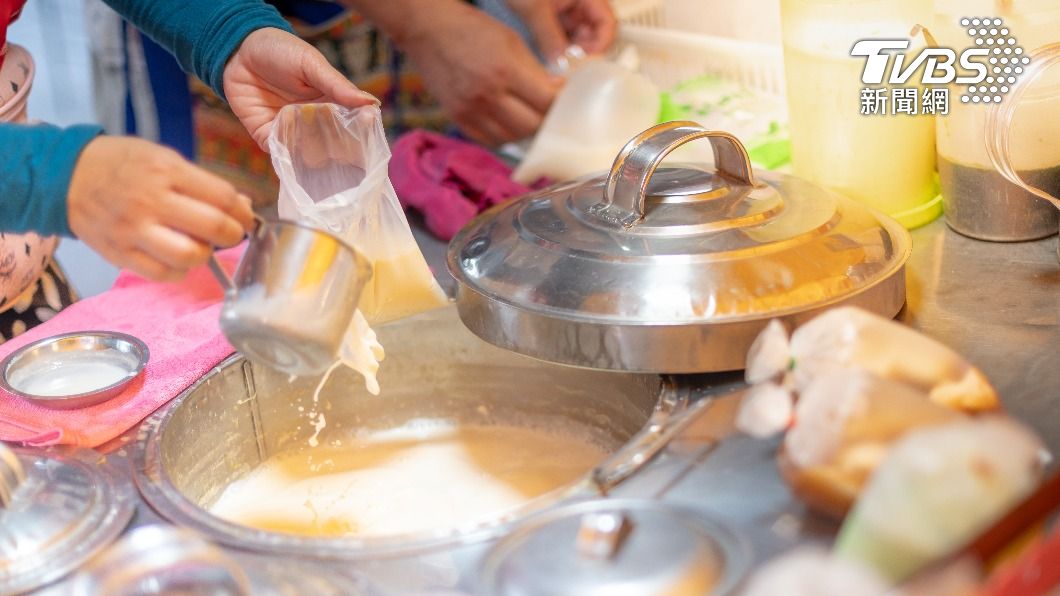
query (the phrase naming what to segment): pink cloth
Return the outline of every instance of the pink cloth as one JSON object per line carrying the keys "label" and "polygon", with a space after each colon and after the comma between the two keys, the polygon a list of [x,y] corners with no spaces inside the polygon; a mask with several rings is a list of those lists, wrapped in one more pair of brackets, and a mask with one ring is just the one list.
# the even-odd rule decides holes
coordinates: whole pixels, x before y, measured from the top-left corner
{"label": "pink cloth", "polygon": [[477,145],[427,131],[417,130],[403,135],[393,144],[389,172],[392,183],[403,206],[417,210],[424,216],[426,225],[431,232],[442,240],[449,240],[471,219],[481,211],[541,186],[527,187],[510,180],[511,168],[489,151]]}
{"label": "pink cloth", "polygon": [[[85,447],[96,447],[124,433],[180,393],[234,351],[219,329],[219,313],[224,291],[205,266],[192,270],[183,282],[172,284],[156,283],[124,271],[109,291],[75,303],[48,321],[0,345],[0,360],[17,349],[34,341],[66,332],[96,330],[124,332],[140,339],[148,346],[150,358],[143,374],[120,395],[102,404],[77,410],[54,410],[40,407],[0,390],[0,440],[18,442],[36,446],[67,444]],[[222,262],[231,272],[246,246],[242,245],[217,253]]]}

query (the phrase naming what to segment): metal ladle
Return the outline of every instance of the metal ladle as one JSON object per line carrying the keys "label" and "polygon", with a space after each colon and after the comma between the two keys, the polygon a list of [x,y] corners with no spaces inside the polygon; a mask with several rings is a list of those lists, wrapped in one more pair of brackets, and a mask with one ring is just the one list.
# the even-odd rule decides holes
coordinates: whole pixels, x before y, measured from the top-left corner
{"label": "metal ladle", "polygon": [[346,243],[330,233],[291,221],[258,219],[258,224],[250,235],[248,246],[233,276],[229,275],[212,254],[209,263],[212,271],[225,290],[225,299],[220,318],[220,326],[228,341],[250,361],[296,376],[321,374],[335,361],[364,288],[372,273],[370,262]]}

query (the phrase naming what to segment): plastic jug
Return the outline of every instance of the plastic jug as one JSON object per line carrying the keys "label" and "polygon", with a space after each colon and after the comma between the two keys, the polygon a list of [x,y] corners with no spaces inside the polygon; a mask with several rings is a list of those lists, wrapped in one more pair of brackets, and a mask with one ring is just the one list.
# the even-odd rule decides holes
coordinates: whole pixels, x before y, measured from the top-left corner
{"label": "plastic jug", "polygon": [[[963,101],[963,96],[973,96],[967,86],[950,85],[950,113],[937,119],[938,159],[947,223],[957,232],[975,238],[994,241],[1018,241],[1035,239],[1058,233],[1058,209],[1026,189],[1025,183],[1060,197],[1060,69],[1054,67],[1047,72],[1031,72],[1039,61],[1047,60],[1050,54],[1035,55],[1036,49],[1060,40],[1060,4],[1054,0],[935,0],[935,15],[931,28],[940,45],[959,51],[980,39],[992,51],[986,65],[990,71],[982,86],[1001,92],[987,95],[991,101]],[[1007,148],[1004,154],[1013,177],[1006,179],[988,152],[1003,131]],[[996,133],[987,131],[991,111],[1005,110],[1005,121],[996,123]],[[969,34],[975,17],[981,21],[974,37]]]}
{"label": "plastic jug", "polygon": [[[832,189],[890,215],[911,228],[937,217],[939,209],[931,204],[936,195],[934,120],[931,115],[887,114],[862,113],[862,91],[869,86],[861,81],[866,59],[851,56],[852,45],[863,39],[909,39],[913,28],[930,17],[924,0],[781,0],[786,85],[788,98],[794,174]],[[903,86],[915,90],[917,106],[924,91],[916,84],[921,78],[915,74]],[[914,38],[907,53],[914,54],[924,43]],[[889,95],[885,107],[892,106]]]}
{"label": "plastic jug", "polygon": [[[1033,225],[1053,224],[1051,229],[1043,230],[1047,235],[1056,231],[1060,217],[1060,165],[1038,170],[1017,169],[1017,154],[1021,160],[1037,157],[1045,163],[1060,163],[1060,140],[1055,136],[1034,134],[1026,122],[1039,123],[1043,104],[1050,106],[1052,116],[1060,106],[1060,98],[1057,78],[1060,73],[1060,43],[1054,43],[1035,50],[1030,56],[1030,61],[1022,79],[1015,84],[1005,101],[993,105],[987,120],[985,141],[990,159],[996,171],[1025,195],[1025,210],[1012,215],[1006,213],[1001,216],[1023,223],[1031,216],[1039,216],[1029,221]],[[1060,262],[1060,244],[1057,245],[1057,257]],[[1044,88],[1038,86],[1040,80],[1045,80]]]}
{"label": "plastic jug", "polygon": [[618,153],[628,140],[656,123],[660,108],[660,92],[653,83],[624,64],[598,59],[589,59],[575,67],[545,118],[524,159],[513,174],[513,179],[527,185],[543,177],[558,181],[568,180],[588,174],[607,171]]}

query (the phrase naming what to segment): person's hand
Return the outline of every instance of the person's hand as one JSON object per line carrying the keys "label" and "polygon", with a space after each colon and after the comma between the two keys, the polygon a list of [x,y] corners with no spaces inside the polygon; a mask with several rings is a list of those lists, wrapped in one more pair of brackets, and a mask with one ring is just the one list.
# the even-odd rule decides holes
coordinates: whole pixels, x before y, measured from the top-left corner
{"label": "person's hand", "polygon": [[425,25],[402,36],[401,46],[415,64],[426,85],[458,127],[472,139],[491,146],[528,137],[538,129],[562,82],[548,73],[514,31],[479,10],[461,3],[442,4]]}
{"label": "person's hand", "polygon": [[267,28],[257,30],[248,35],[226,65],[223,75],[224,92],[232,110],[260,147],[267,151],[267,140],[273,120],[281,107],[293,103],[329,102],[352,108],[379,102],[376,98],[360,90],[329,64],[323,55],[310,45],[297,37],[279,29]]}
{"label": "person's hand", "polygon": [[508,5],[526,24],[546,60],[554,60],[562,56],[569,46],[577,45],[589,54],[599,54],[610,48],[616,36],[617,22],[608,0],[508,0]]}
{"label": "person's hand", "polygon": [[250,201],[226,181],[190,163],[170,149],[137,138],[101,136],[91,141],[83,150],[75,166],[67,197],[68,222],[73,233],[110,262],[157,281],[175,281],[181,279],[188,270],[205,262],[214,246],[230,246],[239,243],[255,222]]}

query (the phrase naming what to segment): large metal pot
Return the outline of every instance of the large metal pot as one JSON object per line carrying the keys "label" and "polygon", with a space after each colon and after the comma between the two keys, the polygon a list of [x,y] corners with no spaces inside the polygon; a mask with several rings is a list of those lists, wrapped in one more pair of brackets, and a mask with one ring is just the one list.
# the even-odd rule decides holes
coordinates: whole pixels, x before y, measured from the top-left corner
{"label": "large metal pot", "polygon": [[600,494],[625,479],[662,447],[707,400],[688,408],[691,395],[660,376],[578,369],[541,362],[493,346],[475,337],[463,326],[453,306],[381,327],[377,332],[388,353],[379,374],[383,392],[379,397],[368,394],[360,377],[341,368],[320,395],[320,408],[326,413],[327,427],[319,438],[323,444],[358,430],[395,428],[413,419],[445,419],[460,423],[500,423],[571,428],[608,447],[613,454],[579,482],[544,494],[513,513],[470,526],[420,534],[373,537],[310,538],[253,529],[224,521],[206,511],[225,488],[274,454],[303,448],[314,431],[302,410],[309,411],[317,379],[301,379],[292,384],[285,376],[253,366],[237,356],[225,362],[144,424],[136,457],[136,480],[146,500],[166,518],[199,531],[224,544],[263,551],[323,557],[348,558],[411,554],[500,535],[517,519],[568,498]]}
{"label": "large metal pot", "polygon": [[[658,125],[631,139],[618,155],[610,171],[544,189],[486,211],[464,227],[449,245],[448,268],[459,284],[457,299],[462,319],[472,332],[493,344],[540,359],[589,368],[678,374],[739,370],[755,337],[772,318],[794,327],[839,304],[855,305],[890,318],[898,313],[905,301],[904,265],[911,252],[911,238],[898,222],[844,197],[789,175],[753,171],[745,148],[733,135],[679,120]],[[715,163],[662,166],[665,157],[681,146],[697,140],[711,143]]]}

